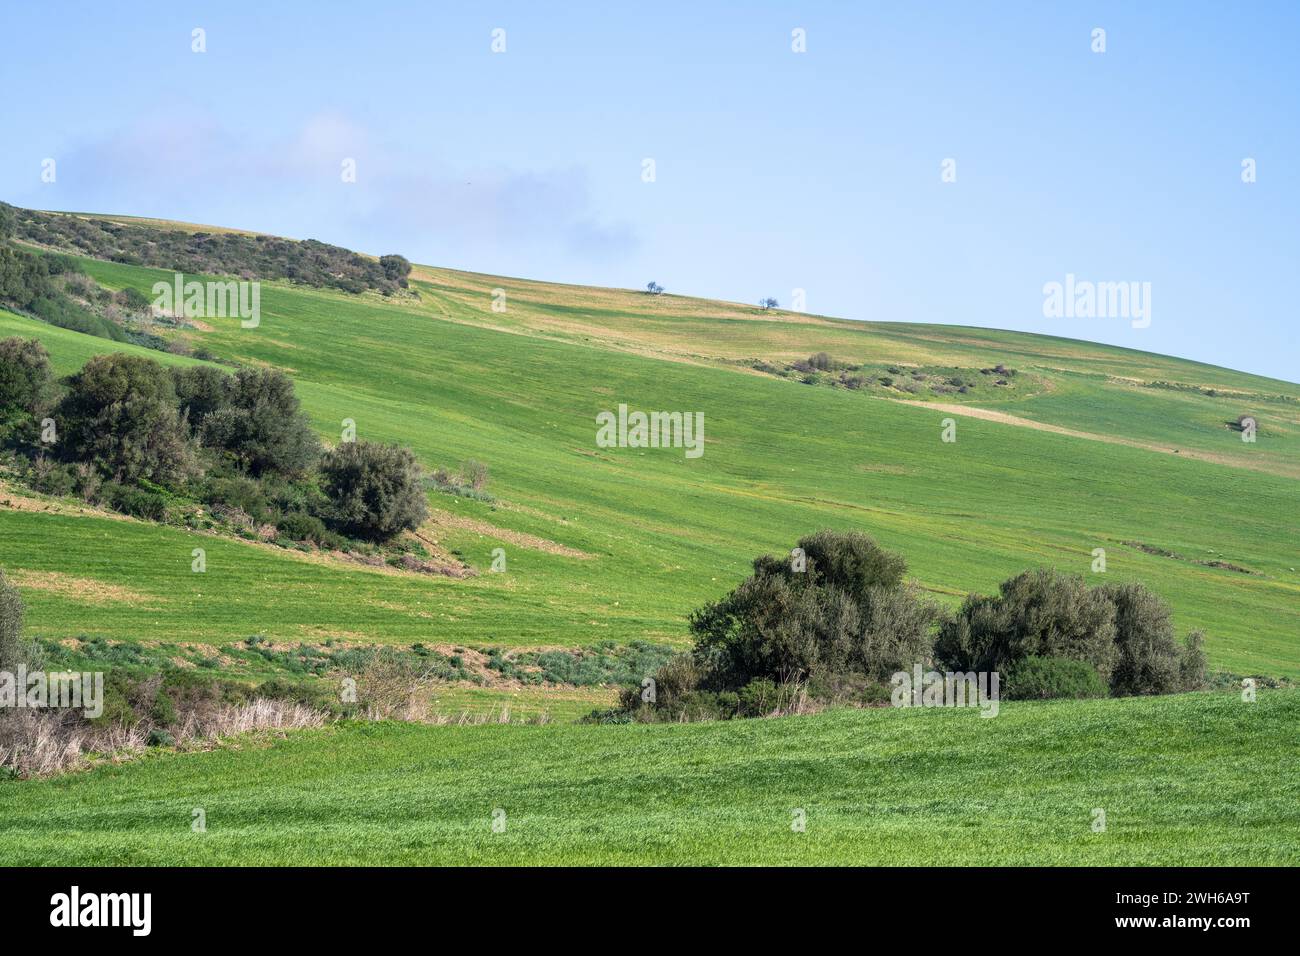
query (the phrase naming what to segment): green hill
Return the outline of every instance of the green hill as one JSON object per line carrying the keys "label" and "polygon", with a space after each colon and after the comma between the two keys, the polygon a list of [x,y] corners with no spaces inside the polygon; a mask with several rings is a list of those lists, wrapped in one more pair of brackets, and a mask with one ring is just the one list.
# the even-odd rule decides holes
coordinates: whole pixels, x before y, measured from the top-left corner
{"label": "green hill", "polygon": [[[684,641],[684,614],[739,581],[756,553],[788,549],[800,534],[819,527],[862,528],[905,555],[921,585],[951,600],[1039,564],[1088,574],[1094,548],[1106,548],[1109,579],[1141,579],[1173,603],[1180,628],[1204,627],[1212,665],[1247,672],[1299,675],[1294,477],[1300,464],[1300,387],[1155,355],[1017,333],[849,322],[669,296],[550,285],[417,268],[411,281],[421,298],[390,299],[265,282],[260,328],[242,329],[237,319],[211,318],[181,336],[224,360],[280,366],[292,373],[305,407],[327,441],[337,441],[344,419],[354,419],[360,436],[407,444],[431,467],[476,457],[490,465],[496,505],[435,494],[432,536],[482,571],[496,546],[507,550],[508,572],[455,581],[378,574],[216,540],[207,575],[189,574],[190,533],[90,518],[1,511],[0,566],[102,581],[150,595],[148,604],[105,601],[88,618],[75,593],[51,587],[30,595],[30,627],[53,638],[84,633],[132,639],[145,624],[154,635],[220,642],[260,633],[279,640],[309,637],[581,645],[608,639]],[[737,362],[782,363],[822,349],[844,362],[956,370],[967,379],[998,363],[1018,372],[1012,394],[983,383],[966,394],[811,386]],[[706,454],[690,461],[679,450],[597,448],[596,415],[622,403],[641,410],[698,410],[705,418]],[[40,336],[61,371],[72,371],[92,353],[127,348],[4,314],[0,333]],[[149,289],[169,273],[85,259],[86,271],[108,287]],[[1260,418],[1259,439],[1248,445],[1228,424],[1245,411]],[[140,546],[124,550],[95,543],[136,535]],[[958,421],[957,442],[941,442],[942,421]],[[496,288],[506,292],[506,312],[491,310]],[[358,590],[372,600],[331,599]],[[150,350],[161,361],[192,361]]]}
{"label": "green hill", "polygon": [[[138,521],[0,481],[0,566],[23,589],[28,633],[60,642],[78,637],[233,646],[256,634],[277,645],[328,642],[565,649],[641,640],[685,646],[687,613],[736,585],[759,553],[781,553],[816,528],[860,529],[906,557],[916,582],[950,606],[1029,567],[1052,566],[1101,581],[1140,580],[1172,604],[1179,633],[1202,627],[1212,670],[1300,678],[1300,595],[1296,481],[1300,476],[1300,386],[1178,359],[1053,337],[948,326],[858,322],[666,295],[557,285],[416,266],[404,294],[355,293],[264,281],[258,328],[219,316],[156,332],[176,353],[111,342],[0,310],[0,336],[39,337],[62,375],[104,351],[136,352],[161,362],[269,365],[289,371],[313,425],[332,444],[350,419],[361,437],[408,445],[430,469],[476,458],[491,468],[490,500],[433,492],[422,537],[479,572],[463,579],[419,574]],[[61,862],[74,835],[84,862],[151,863],[420,862],[1296,863],[1296,691],[1261,690],[1258,705],[1224,692],[1149,699],[1005,705],[997,721],[966,713],[881,710],[692,726],[431,727],[356,723],[198,754],[160,756],[47,781],[0,782],[0,853],[8,863]],[[680,448],[600,448],[596,416],[619,407],[704,414],[704,455],[692,459]],[[150,291],[171,272],[82,258],[85,271],[106,288]],[[516,699],[528,709],[570,717],[611,694],[536,687]],[[449,687],[455,705],[501,699],[485,689]],[[1259,419],[1258,441],[1247,444],[1234,424],[1243,413]],[[207,807],[209,834],[190,834],[190,811]],[[1096,806],[1112,821],[1104,835],[1088,828]],[[207,573],[191,573],[192,548],[207,550]],[[808,810],[807,833],[790,832],[793,809]],[[496,807],[510,816],[505,835],[489,829]],[[506,572],[490,572],[494,548],[506,551]],[[1097,548],[1106,550],[1106,574],[1091,572]]]}

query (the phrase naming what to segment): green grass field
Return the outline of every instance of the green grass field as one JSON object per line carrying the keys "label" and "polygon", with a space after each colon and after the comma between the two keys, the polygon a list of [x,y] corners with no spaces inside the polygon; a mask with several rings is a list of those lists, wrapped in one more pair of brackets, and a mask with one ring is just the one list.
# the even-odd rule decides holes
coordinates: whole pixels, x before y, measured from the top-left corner
{"label": "green grass field", "polygon": [[[1273,691],[1249,705],[1230,692],[1162,698],[1004,705],[999,717],[983,720],[975,710],[875,710],[711,724],[652,726],[433,727],[365,724],[299,732],[268,747],[246,739],[235,749],[160,757],[63,778],[0,786],[0,864],[606,864],[1159,865],[1291,864],[1300,863],[1300,754],[1295,745],[1300,691]],[[207,833],[191,832],[194,809],[205,811]],[[1094,809],[1104,810],[1106,832],[1093,832]],[[505,832],[491,829],[495,810],[505,810]],[[798,809],[806,812],[805,832],[791,830]]]}
{"label": "green grass field", "polygon": [[[260,634],[272,640],[570,647],[638,639],[685,645],[687,613],[740,582],[757,553],[787,551],[801,535],[824,527],[863,530],[905,556],[919,585],[951,605],[1028,567],[1053,566],[1101,581],[1141,580],[1172,604],[1179,633],[1202,627],[1212,669],[1300,678],[1300,386],[1181,360],[1066,339],[946,326],[858,323],[715,302],[416,268],[417,299],[395,301],[263,283],[261,327],[213,317],[185,336],[225,360],[285,367],[317,429],[332,444],[349,418],[361,437],[408,445],[429,468],[477,458],[490,466],[495,504],[432,493],[430,535],[482,572],[503,546],[509,571],[461,580],[381,571],[75,509],[0,489],[0,566],[22,586],[31,635],[225,643]],[[0,784],[0,861],[67,863],[70,845],[83,863],[599,862],[1056,863],[1296,863],[1300,858],[1295,691],[1267,691],[1251,706],[1228,694],[1004,707],[1003,714],[874,711],[696,726],[341,726],[199,754],[169,755],[52,780]],[[976,369],[1005,362],[1034,384],[1015,393],[952,395],[936,408],[759,374],[743,361],[787,362],[823,350],[847,361]],[[704,412],[706,454],[692,461],[679,449],[597,448],[595,415],[623,403],[636,409]],[[195,360],[113,344],[0,311],[0,334],[40,337],[62,374],[99,352],[127,350],[173,364]],[[590,709],[590,695],[530,689],[513,695],[516,712],[569,720]],[[149,289],[165,272],[86,260],[86,270],[107,287]],[[500,692],[449,686],[442,705],[477,712],[500,706]],[[1259,441],[1248,445],[1226,424],[1244,412],[1259,416]],[[190,833],[190,810],[206,807],[210,832]],[[1107,809],[1107,833],[1090,832],[1091,808]],[[192,548],[207,549],[207,573],[190,572]],[[794,807],[808,810],[807,833],[789,831]],[[493,808],[507,809],[507,832],[491,833]],[[1106,575],[1090,573],[1095,548],[1107,554]],[[940,441],[947,417],[957,419],[957,442]],[[507,290],[507,311],[491,311],[494,288]]]}
{"label": "green grass field", "polygon": [[[475,457],[490,464],[497,506],[435,494],[433,507],[463,519],[438,538],[483,570],[494,547],[506,548],[510,572],[458,582],[406,579],[308,563],[234,543],[212,541],[207,575],[187,572],[195,535],[81,518],[0,512],[0,566],[60,572],[147,592],[149,608],[109,603],[87,616],[73,592],[31,594],[31,627],[48,636],[92,634],[229,641],[257,633],[276,638],[325,637],[575,645],[607,639],[685,641],[685,613],[736,584],[756,553],[786,550],[802,533],[822,527],[859,528],[905,554],[919,583],[949,601],[1039,564],[1088,574],[1094,548],[1106,548],[1109,578],[1141,579],[1172,602],[1180,629],[1205,628],[1213,665],[1244,672],[1300,676],[1295,480],[1285,472],[1300,461],[1299,404],[1261,415],[1261,440],[1249,446],[1223,424],[1235,407],[1226,400],[1105,382],[1055,369],[1069,365],[1271,393],[1293,386],[1160,357],[1011,333],[863,326],[810,319],[727,318],[727,305],[708,336],[707,302],[526,284],[505,315],[517,327],[490,329],[490,296],[473,299],[475,277],[461,277],[461,295],[445,291],[455,274],[443,273],[419,303],[395,304],[378,299],[266,285],[261,328],[244,331],[235,319],[212,319],[213,332],[193,334],[217,354],[291,369],[309,413],[327,440],[337,440],[343,418],[355,419],[360,435],[410,445],[430,467]],[[662,312],[680,303],[683,340],[702,352],[713,342],[759,348],[772,336],[830,336],[847,356],[852,334],[859,350],[978,365],[1001,361],[1048,376],[1056,391],[1018,404],[1013,412],[1074,429],[1199,449],[1221,463],[959,416],[957,443],[939,441],[944,412],[752,374],[729,366],[630,351],[619,323],[579,341],[560,340],[525,320],[565,292],[589,324],[613,311],[609,299]],[[677,451],[595,448],[595,415],[622,402],[642,409],[703,411],[707,452],[694,461]],[[0,333],[38,335],[64,370],[71,370],[107,343],[6,315]],[[158,272],[88,261],[89,270],[108,285],[133,284],[147,293]],[[535,545],[540,538],[587,556],[564,556]],[[1138,543],[1178,553],[1184,561],[1143,552]],[[1206,567],[1209,560],[1227,561],[1252,573]]]}

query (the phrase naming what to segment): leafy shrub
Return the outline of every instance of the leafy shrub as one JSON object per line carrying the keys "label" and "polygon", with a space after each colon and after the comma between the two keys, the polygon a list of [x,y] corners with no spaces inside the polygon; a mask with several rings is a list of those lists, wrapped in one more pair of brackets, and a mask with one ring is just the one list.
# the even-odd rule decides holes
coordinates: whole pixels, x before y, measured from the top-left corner
{"label": "leafy shrub", "polygon": [[48,353],[41,343],[34,339],[26,340],[16,337],[0,339],[0,423],[17,415],[32,414],[39,408],[49,389],[52,377]]}
{"label": "leafy shrub", "polygon": [[193,433],[201,433],[204,422],[211,414],[228,406],[230,401],[230,376],[220,370],[205,366],[196,366],[184,368],[172,368],[171,373],[180,411],[186,418]]}
{"label": "leafy shrub", "polygon": [[408,449],[364,441],[343,444],[326,455],[321,464],[322,488],[330,502],[331,522],[343,533],[374,541],[386,541],[402,531],[417,528],[426,519],[428,511],[419,464]]}
{"label": "leafy shrub", "polygon": [[106,318],[88,310],[58,290],[35,299],[27,306],[31,312],[49,324],[85,334],[120,342],[128,341],[128,337],[124,330]]}
{"label": "leafy shrub", "polygon": [[413,265],[404,257],[396,254],[380,256],[379,262],[384,274],[385,278],[403,288],[408,286],[407,278]]}
{"label": "leafy shrub", "polygon": [[709,672],[708,686],[734,690],[758,677],[781,683],[803,680],[819,672],[841,673],[852,672],[880,678],[929,657],[932,625],[940,618],[940,610],[902,583],[906,565],[901,557],[881,549],[866,534],[823,531],[800,540],[806,569],[796,570],[791,560],[764,556],[754,561],[754,574],[723,599],[693,612],[690,626],[696,637],[695,655]]}
{"label": "leafy shrub", "polygon": [[118,292],[115,298],[125,308],[133,312],[142,312],[150,309],[152,304],[150,299],[136,288],[132,287],[126,287]]}
{"label": "leafy shrub", "polygon": [[670,659],[654,674],[656,700],[645,701],[640,687],[628,687],[620,697],[620,705],[638,720],[688,719],[723,719],[802,709],[809,685],[831,693],[840,701],[872,703],[888,695],[879,681],[893,672],[930,658],[932,626],[941,618],[941,610],[903,582],[907,566],[901,557],[883,550],[866,534],[824,531],[800,539],[795,558],[760,557],[754,561],[754,573],[720,601],[706,605],[691,615],[690,624],[696,640],[693,652]]}
{"label": "leafy shrub", "polygon": [[1009,700],[1072,699],[1098,698],[1107,696],[1107,687],[1093,666],[1085,662],[1066,658],[1029,656],[1012,664],[1001,676],[1000,695]]}
{"label": "leafy shrub", "polygon": [[159,687],[150,708],[149,713],[150,719],[160,726],[172,725],[178,722],[178,716],[176,708],[171,696],[167,693],[166,689]]}
{"label": "leafy shrub", "polygon": [[77,486],[77,479],[71,466],[63,465],[40,454],[33,460],[27,473],[27,481],[36,491],[55,496],[65,496],[71,494]]}
{"label": "leafy shrub", "polygon": [[166,485],[177,481],[193,468],[188,437],[179,416],[171,377],[159,364],[148,359],[120,353],[93,357],[69,380],[69,392],[59,405],[56,416],[63,428],[62,450],[77,460],[91,462],[116,481],[135,481],[144,477]]}
{"label": "leafy shrub", "polygon": [[1081,578],[1048,570],[1027,571],[1002,583],[998,596],[969,595],[956,615],[941,627],[934,653],[949,669],[961,671],[1000,671],[1029,656],[1070,658],[1091,664],[1103,678],[1109,680],[1117,654],[1115,644],[1115,605],[1101,590],[1089,590]]}
{"label": "leafy shrub", "polygon": [[1098,590],[1115,606],[1115,639],[1118,655],[1110,680],[1111,691],[1117,696],[1172,693],[1181,685],[1180,649],[1177,643],[1168,605],[1143,585],[1135,583],[1104,585]]}
{"label": "leafy shrub", "polygon": [[104,500],[114,509],[122,513],[146,520],[161,521],[165,519],[167,511],[167,501],[164,496],[156,492],[132,485],[124,485],[113,482],[104,484],[101,494]]}
{"label": "leafy shrub", "polygon": [[210,477],[198,491],[203,501],[213,507],[214,512],[223,513],[233,509],[258,522],[265,521],[269,516],[269,505],[263,485],[257,481],[242,475]]}
{"label": "leafy shrub", "polygon": [[335,541],[337,536],[331,534],[320,519],[312,515],[300,512],[295,512],[283,516],[276,524],[277,529],[290,539],[297,541],[310,541],[321,545],[326,541]]}
{"label": "leafy shrub", "polygon": [[256,477],[271,473],[293,476],[302,474],[315,463],[320,453],[319,443],[300,407],[291,379],[280,370],[245,368],[225,381],[226,401],[203,418],[202,436],[205,445],[223,450],[242,468]]}
{"label": "leafy shrub", "polygon": [[1187,636],[1180,659],[1180,690],[1191,691],[1202,689],[1206,683],[1206,657],[1203,650],[1203,633],[1199,630],[1193,630]]}
{"label": "leafy shrub", "polygon": [[1001,584],[999,596],[969,595],[957,614],[942,627],[934,649],[938,658],[952,670],[1006,671],[1029,657],[1063,658],[1091,664],[1113,695],[1164,694],[1199,686],[1204,682],[1205,661],[1199,632],[1189,636],[1186,647],[1178,647],[1168,605],[1144,586],[1136,583],[1109,584],[1088,590],[1081,578],[1046,570],[1025,572]]}

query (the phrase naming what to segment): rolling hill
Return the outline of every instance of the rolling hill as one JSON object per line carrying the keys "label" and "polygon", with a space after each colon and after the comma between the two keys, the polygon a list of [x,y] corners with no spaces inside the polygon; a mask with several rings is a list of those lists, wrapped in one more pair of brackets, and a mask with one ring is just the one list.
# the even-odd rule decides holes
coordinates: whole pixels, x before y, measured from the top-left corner
{"label": "rolling hill", "polygon": [[[22,586],[30,633],[58,641],[80,636],[225,645],[256,635],[281,644],[324,641],[543,648],[645,640],[685,646],[687,613],[737,584],[757,554],[786,552],[802,534],[824,527],[863,530],[906,557],[916,582],[946,604],[1038,565],[1090,575],[1096,548],[1106,550],[1106,580],[1141,580],[1171,603],[1179,633],[1202,627],[1212,670],[1300,678],[1299,385],[1172,358],[1056,337],[951,326],[852,321],[675,296],[559,285],[416,266],[408,295],[386,297],[263,282],[259,327],[211,316],[171,335],[221,362],[276,366],[289,372],[315,428],[332,444],[349,418],[360,436],[409,446],[429,468],[475,458],[490,465],[492,502],[432,492],[427,537],[480,572],[464,579],[410,574],[143,522],[0,486],[0,566]],[[56,860],[54,833],[77,833],[91,862],[632,862],[649,846],[675,862],[1296,862],[1296,794],[1295,691],[1273,691],[1251,710],[1222,692],[1167,699],[1010,704],[987,737],[974,714],[869,712],[691,727],[344,727],[298,733],[273,745],[158,758],[58,780],[0,786],[0,820],[6,863]],[[597,414],[623,406],[704,414],[705,454],[692,460],[678,448],[603,448],[595,442]],[[135,351],[168,364],[199,359],[105,341],[0,311],[0,336],[39,337],[61,374],[103,351]],[[171,272],[82,258],[85,271],[105,287],[146,293]],[[190,856],[189,809],[207,800],[221,826]],[[826,827],[791,842],[790,807],[818,806]],[[1090,808],[1123,806],[1104,844],[1086,827]],[[520,823],[496,843],[485,822],[499,805]],[[1258,417],[1258,440],[1247,444],[1233,424],[1243,413]],[[1245,839],[1234,815],[1248,803],[1261,830]],[[820,351],[848,375],[804,367]],[[191,574],[191,549],[207,549],[207,573]],[[490,573],[493,548],[506,550],[507,572]],[[398,827],[384,813],[430,822]]]}
{"label": "rolling hill", "polygon": [[[950,600],[1038,564],[1087,574],[1095,548],[1106,548],[1108,576],[1143,580],[1173,603],[1181,628],[1204,627],[1213,664],[1243,672],[1300,675],[1295,477],[1300,467],[1300,387],[1146,353],[1017,333],[843,321],[670,296],[561,286],[417,268],[411,282],[420,297],[397,300],[265,283],[260,328],[242,329],[237,319],[210,318],[184,335],[221,359],[286,368],[323,438],[336,442],[344,419],[355,420],[359,435],[408,445],[431,467],[473,457],[489,463],[496,504],[435,495],[435,538],[484,571],[494,547],[506,548],[509,572],[461,581],[431,581],[337,567],[219,540],[206,577],[188,574],[192,534],[101,517],[5,512],[0,565],[103,581],[150,596],[144,603],[104,602],[87,622],[75,597],[52,588],[31,595],[31,626],[54,637],[89,632],[130,639],[145,625],[158,636],[223,642],[259,633],[278,639],[332,636],[399,641],[424,638],[510,644],[589,644],[605,639],[683,641],[685,613],[736,583],[757,553],[787,550],[802,532],[826,526],[865,529],[905,555],[921,585]],[[883,367],[959,369],[982,383],[966,395],[810,386],[739,362],[783,364],[817,352]],[[597,448],[595,416],[622,403],[638,409],[703,411],[707,451],[694,461],[673,450]],[[0,335],[37,335],[65,373],[96,352],[125,348],[6,313]],[[134,287],[145,293],[168,273],[84,259],[86,271],[109,288]],[[1000,391],[977,371],[1000,364],[1017,370],[1017,388]],[[1249,445],[1227,424],[1248,411],[1260,420],[1258,442]],[[366,602],[327,599],[358,586],[374,597]],[[139,542],[123,551],[94,545],[110,535]],[[947,417],[959,422],[956,443],[939,440]],[[493,312],[493,289],[505,289],[506,312]],[[193,361],[143,349],[161,362]]]}

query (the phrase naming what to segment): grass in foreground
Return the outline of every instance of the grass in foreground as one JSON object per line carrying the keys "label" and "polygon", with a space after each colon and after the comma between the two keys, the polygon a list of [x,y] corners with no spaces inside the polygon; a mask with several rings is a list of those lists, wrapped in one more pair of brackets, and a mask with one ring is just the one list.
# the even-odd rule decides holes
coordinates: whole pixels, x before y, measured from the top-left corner
{"label": "grass in foreground", "polygon": [[[45,781],[0,784],[0,864],[884,864],[1132,864],[1159,865],[1295,864],[1300,862],[1300,691],[1265,691],[1253,705],[1231,692],[1099,701],[1004,704],[999,717],[983,720],[975,710],[843,711],[816,716],[694,725],[429,727],[399,724],[356,724],[298,733],[266,747],[252,740],[215,752],[163,757]],[[194,808],[206,811],[207,833],[191,832]],[[1095,807],[1106,811],[1106,832],[1092,832]],[[807,812],[806,833],[791,830],[796,808]],[[505,810],[505,832],[493,833],[493,811]]]}

